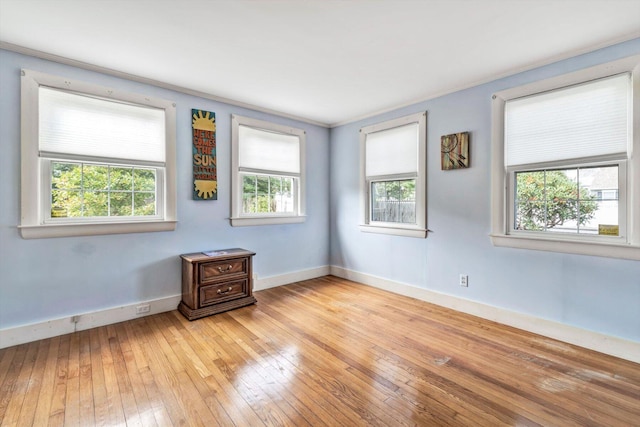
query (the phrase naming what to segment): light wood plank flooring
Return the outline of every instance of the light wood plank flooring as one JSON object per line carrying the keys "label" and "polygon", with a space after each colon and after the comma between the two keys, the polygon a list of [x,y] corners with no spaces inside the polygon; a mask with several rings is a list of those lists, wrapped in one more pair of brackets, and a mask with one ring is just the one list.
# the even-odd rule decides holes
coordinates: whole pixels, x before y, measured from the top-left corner
{"label": "light wood plank flooring", "polygon": [[0,350],[0,425],[5,426],[125,426],[417,426],[517,426],[640,426],[640,369],[639,365],[366,286],[329,276],[255,293],[259,304],[191,322],[175,311]]}

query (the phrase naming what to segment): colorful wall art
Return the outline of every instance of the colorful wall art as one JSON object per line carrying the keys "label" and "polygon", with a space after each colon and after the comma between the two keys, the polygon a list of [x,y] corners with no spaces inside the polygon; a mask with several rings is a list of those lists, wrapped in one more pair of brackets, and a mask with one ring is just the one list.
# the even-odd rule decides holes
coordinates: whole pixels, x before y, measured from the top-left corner
{"label": "colorful wall art", "polygon": [[216,146],[216,130],[215,113],[194,109],[192,109],[193,161],[193,200],[217,200],[217,169]]}

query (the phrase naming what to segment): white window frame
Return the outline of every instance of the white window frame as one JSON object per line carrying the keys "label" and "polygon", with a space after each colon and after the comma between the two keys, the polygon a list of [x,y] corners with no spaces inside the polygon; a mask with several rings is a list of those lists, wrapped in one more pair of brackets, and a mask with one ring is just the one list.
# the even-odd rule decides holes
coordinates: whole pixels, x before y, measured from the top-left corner
{"label": "white window frame", "polygon": [[[22,237],[28,239],[130,233],[162,231],[173,231],[176,225],[176,172],[175,137],[176,133],[175,112],[175,104],[169,101],[151,98],[147,96],[130,93],[84,82],[29,70],[22,70],[21,75],[21,220],[18,226]],[[157,215],[150,217],[129,217],[125,219],[114,217],[105,217],[86,219],[80,218],[51,221],[48,196],[51,187],[50,166],[52,160],[41,157],[39,150],[39,90],[40,86],[139,105],[149,106],[165,110],[165,163],[161,175],[156,177],[156,190]],[[56,159],[58,161],[79,161],[72,156]],[[119,165],[122,163],[98,161],[102,164]]]}
{"label": "white window frame", "polygon": [[[496,246],[618,258],[640,260],[640,54],[627,58],[556,77],[509,89],[494,94],[492,104],[492,182],[491,186],[492,224],[491,241]],[[620,237],[577,235],[543,232],[518,232],[513,229],[514,208],[512,207],[514,190],[514,170],[505,166],[505,151],[504,130],[505,103],[509,100],[579,84],[623,73],[632,73],[632,129],[626,159],[617,158],[575,159],[547,164],[537,164],[534,168],[566,168],[604,165],[618,165],[620,174],[619,185],[620,198],[619,209],[621,209]]]}
{"label": "white window frame", "polygon": [[[231,226],[247,226],[301,223],[306,220],[305,210],[306,206],[306,173],[305,169],[306,149],[306,132],[301,129],[233,114],[232,119],[232,142],[231,211]],[[295,204],[294,212],[290,214],[277,213],[259,214],[242,212],[242,180],[241,175],[246,173],[291,176],[287,173],[278,173],[278,171],[247,170],[240,168],[239,149],[239,133],[240,125],[274,133],[297,137],[299,144],[299,175],[295,176],[293,188]]]}
{"label": "white window frame", "polygon": [[[426,181],[426,112],[420,112],[406,116],[364,127],[360,131],[360,175],[361,223],[359,227],[362,232],[421,238],[427,238]],[[418,126],[417,173],[413,174],[398,174],[381,177],[368,177],[366,169],[366,139],[369,134],[407,125],[416,122]],[[370,191],[372,182],[379,181],[404,180],[410,178],[416,178],[416,224],[409,224],[371,221],[371,196]]]}

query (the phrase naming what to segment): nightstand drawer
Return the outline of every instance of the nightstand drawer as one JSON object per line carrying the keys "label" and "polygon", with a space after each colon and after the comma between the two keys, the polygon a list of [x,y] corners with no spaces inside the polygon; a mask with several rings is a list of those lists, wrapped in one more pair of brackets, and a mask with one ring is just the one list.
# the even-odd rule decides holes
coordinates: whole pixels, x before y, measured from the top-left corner
{"label": "nightstand drawer", "polygon": [[240,279],[242,280],[229,281],[224,283],[213,285],[203,286],[199,288],[200,300],[200,305],[201,307],[222,302],[222,301],[234,299],[248,295],[248,279]]}
{"label": "nightstand drawer", "polygon": [[241,259],[233,259],[224,261],[210,262],[200,264],[199,274],[201,283],[217,280],[225,276],[248,274],[246,257]]}

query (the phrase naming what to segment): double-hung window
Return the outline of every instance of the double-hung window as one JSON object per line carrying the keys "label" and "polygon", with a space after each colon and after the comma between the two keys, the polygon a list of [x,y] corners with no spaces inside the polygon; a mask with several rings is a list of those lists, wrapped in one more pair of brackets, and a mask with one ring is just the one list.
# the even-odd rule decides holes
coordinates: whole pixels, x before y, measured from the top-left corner
{"label": "double-hung window", "polygon": [[361,166],[361,198],[363,223],[360,227],[362,231],[368,232],[426,238],[426,113],[423,112],[362,128],[360,132]]}
{"label": "double-hung window", "polygon": [[50,237],[171,230],[175,228],[175,106],[168,101],[156,100],[54,76],[23,70],[22,83],[22,218],[20,229],[24,238]]}
{"label": "double-hung window", "polygon": [[305,181],[304,161],[305,157],[305,134],[303,130],[245,117],[232,115],[232,211],[231,224],[236,226],[278,224],[303,222],[305,218],[305,199],[304,195]]}
{"label": "double-hung window", "polygon": [[494,96],[493,238],[494,244],[544,250],[639,259],[639,176],[640,170],[638,132],[634,128],[633,111],[638,111],[637,72],[639,58],[635,57],[554,79],[504,91]]}

